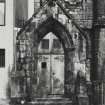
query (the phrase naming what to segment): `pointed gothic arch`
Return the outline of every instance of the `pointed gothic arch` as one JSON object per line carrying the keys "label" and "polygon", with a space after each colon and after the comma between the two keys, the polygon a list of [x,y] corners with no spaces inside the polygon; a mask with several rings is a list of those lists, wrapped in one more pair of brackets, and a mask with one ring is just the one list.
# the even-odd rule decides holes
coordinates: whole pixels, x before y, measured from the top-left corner
{"label": "pointed gothic arch", "polygon": [[36,41],[33,41],[37,44],[33,44],[37,47],[40,42],[43,38],[44,36],[51,32],[55,34],[61,42],[63,46],[65,58],[64,74],[65,74],[64,79],[64,88],[65,88],[64,90],[65,94],[63,94],[67,97],[71,97],[71,99],[74,93],[74,83],[75,85],[74,80],[75,82],[73,72],[74,71],[73,60],[74,45],[73,42],[72,37],[69,32],[64,25],[63,25],[57,20],[52,17],[49,17],[48,19],[40,24],[36,30],[35,28],[34,35],[34,40]]}
{"label": "pointed gothic arch", "polygon": [[52,17],[49,17],[48,19],[41,24],[39,26],[35,31],[35,34],[39,35],[38,36],[38,43],[47,33],[51,32],[55,34],[61,41],[63,45],[64,49],[69,48],[73,48],[74,46],[73,47],[73,42],[72,37],[69,32],[64,25],[63,25],[57,20]]}
{"label": "pointed gothic arch", "polygon": [[[38,25],[37,29],[35,29],[35,25],[34,27],[32,22],[26,29],[20,34],[18,34],[17,38],[18,42],[17,44],[22,42],[26,43],[27,51],[24,52],[26,57],[23,57],[22,59],[18,57],[17,60],[21,68],[17,65],[19,69],[25,68],[27,71],[32,72],[32,73],[29,74],[31,79],[29,79],[34,81],[31,81],[31,85],[34,85],[32,86],[31,86],[33,89],[31,90],[32,92],[32,94],[30,93],[32,96],[33,97],[36,93],[35,94],[32,90],[34,90],[34,86],[37,85],[35,82],[37,78],[36,74],[34,74],[35,73],[37,72],[37,68],[35,68],[36,66],[37,60],[37,56],[34,54],[39,52],[37,50],[39,42],[43,39],[44,36],[50,32],[54,33],[58,38],[61,42],[63,46],[65,58],[64,70],[65,74],[64,81],[64,94],[67,98],[68,97],[72,98],[75,91],[75,84],[74,67],[73,57],[74,55],[74,46],[71,34],[69,32],[63,24],[62,24],[57,20],[52,17],[50,17]],[[27,56],[29,51],[30,52],[31,52],[32,57],[31,55],[30,59]],[[34,66],[33,66],[31,65],[29,60],[30,60],[32,61]],[[20,55],[21,56],[23,52],[18,52]],[[24,65],[23,59],[24,60],[26,60]],[[27,41],[29,41],[29,44],[27,44]],[[33,72],[33,77],[31,75]],[[21,47],[20,44],[19,45],[19,47]],[[21,61],[18,61],[19,60]],[[23,63],[20,63],[21,62]],[[27,65],[29,66],[26,66]],[[33,68],[34,67],[34,70]]]}
{"label": "pointed gothic arch", "polygon": [[[67,97],[71,97],[71,99],[74,93],[75,85],[74,81],[75,82],[73,74],[74,69],[73,66],[73,54],[74,46],[73,42],[72,37],[69,32],[64,25],[63,25],[57,20],[52,17],[49,17],[48,19],[40,24],[36,30],[34,26],[33,28],[34,32],[32,34],[31,32],[30,36],[31,38],[31,33],[34,38],[33,40],[34,40],[33,44],[35,48],[36,47],[35,51],[37,49],[37,45],[47,33],[52,32],[61,40],[65,53],[65,94]],[[21,36],[27,33],[27,28],[31,28],[29,27],[33,25],[32,24],[31,22],[28,27],[23,28],[23,30],[18,33],[17,40],[19,37],[20,36]],[[86,39],[88,39],[87,37],[89,36],[87,36]]]}

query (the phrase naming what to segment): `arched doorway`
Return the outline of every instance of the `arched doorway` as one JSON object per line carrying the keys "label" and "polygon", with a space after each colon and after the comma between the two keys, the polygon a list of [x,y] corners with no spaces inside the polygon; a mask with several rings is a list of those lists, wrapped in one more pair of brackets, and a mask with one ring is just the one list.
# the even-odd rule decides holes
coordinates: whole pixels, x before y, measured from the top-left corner
{"label": "arched doorway", "polygon": [[40,42],[38,46],[38,51],[37,55],[38,59],[37,66],[37,84],[38,90],[41,95],[42,96],[55,95],[59,96],[64,95],[64,59],[65,61],[64,56],[64,50],[62,44],[58,38],[51,32],[49,33],[45,36],[43,38]]}
{"label": "arched doorway", "polygon": [[[52,17],[49,17],[48,19],[40,24],[36,30],[34,26],[33,26],[23,32],[17,36],[17,71],[19,71],[22,75],[25,82],[24,85],[25,83],[24,89],[26,89],[23,94],[28,94],[25,92],[28,92],[29,96],[32,97],[42,97],[42,95],[40,95],[43,94],[46,95],[43,91],[47,89],[43,89],[41,94],[38,93],[39,92],[41,92],[40,88],[38,86],[38,84],[43,84],[39,82],[41,81],[39,80],[43,78],[39,78],[41,73],[37,73],[40,71],[42,72],[42,76],[43,76],[43,72],[47,65],[45,61],[43,61],[41,62],[39,67],[42,67],[42,69],[38,71],[37,69],[39,60],[38,53],[38,47],[40,43],[47,34],[52,33],[60,40],[63,50],[64,57],[64,61],[63,63],[64,67],[61,67],[65,69],[61,70],[64,72],[63,77],[61,77],[62,75],[63,74],[57,75],[62,72],[57,73],[56,68],[53,74],[55,75],[55,72],[58,78],[59,76],[60,81],[63,81],[62,84],[63,84],[61,89],[60,91],[60,86],[55,88],[53,87],[53,83],[55,82],[51,82],[51,84],[45,85],[47,81],[43,81],[45,82],[44,86],[49,88],[48,91],[49,90],[47,94],[63,94],[66,97],[72,98],[74,93],[75,86],[74,71],[73,58],[74,52],[74,46],[72,38],[69,32],[65,27],[64,25],[63,25],[58,21]],[[49,60],[54,60],[51,62],[55,62],[54,59],[54,58],[58,59],[60,57],[55,57],[53,58],[51,54],[48,55],[52,58]],[[49,71],[51,70],[53,66],[51,66],[56,64],[50,64],[51,69],[49,69]],[[54,81],[50,76],[49,79],[50,81]],[[45,71],[44,73],[45,76],[43,77],[46,77],[46,75]],[[51,73],[52,72],[48,73],[51,74]],[[40,91],[38,91],[39,88]],[[59,91],[59,92],[57,91],[58,89]],[[62,80],[60,79],[62,78]],[[43,88],[43,86],[41,87]]]}
{"label": "arched doorway", "polygon": [[[73,75],[74,75],[73,71],[74,73],[73,58],[73,53],[74,49],[73,42],[72,38],[69,32],[62,24],[52,17],[49,17],[48,19],[38,26],[38,27],[34,32],[34,48],[37,49],[37,50],[34,50],[37,55],[38,51],[38,47],[39,44],[46,35],[51,32],[59,39],[62,44],[62,45],[64,52],[64,80],[63,84],[64,82],[64,87],[62,92],[58,93],[61,94],[62,94],[63,92],[64,96],[69,97],[71,97],[71,99],[74,93],[75,80]],[[35,59],[36,65],[36,67],[38,66],[37,65],[38,59]],[[44,67],[43,65],[46,65],[45,62],[41,62],[44,63],[41,65]],[[34,58],[38,58],[37,56]],[[37,72],[37,68],[36,69],[36,73]],[[50,93],[51,95],[51,92]]]}

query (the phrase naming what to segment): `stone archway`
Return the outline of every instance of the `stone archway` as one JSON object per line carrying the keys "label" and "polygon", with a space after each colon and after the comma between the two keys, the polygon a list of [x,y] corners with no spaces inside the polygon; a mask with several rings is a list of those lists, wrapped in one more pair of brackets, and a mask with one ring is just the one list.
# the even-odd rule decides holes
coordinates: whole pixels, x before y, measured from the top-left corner
{"label": "stone archway", "polygon": [[[74,50],[73,42],[72,38],[69,32],[68,31],[62,24],[52,17],[51,17],[49,18],[41,24],[39,26],[34,32],[34,45],[35,49],[37,49],[38,45],[38,44],[42,39],[44,36],[50,32],[53,32],[59,39],[62,43],[64,51],[65,59],[65,71],[64,86],[64,90],[65,94],[64,94],[65,96],[70,98],[71,96],[71,99],[74,93],[74,81],[73,70],[74,72],[73,65],[73,48]],[[35,50],[34,54],[35,53],[38,53],[37,50]],[[37,59],[35,59],[36,64],[37,63]]]}
{"label": "stone archway", "polygon": [[[18,79],[17,78],[20,87],[18,92],[18,89],[17,89],[15,94],[18,94],[19,98],[20,96],[33,98],[41,98],[37,93],[37,65],[38,59],[36,55],[38,52],[38,45],[39,43],[46,35],[47,34],[51,32],[55,34],[56,38],[57,36],[58,38],[62,44],[64,51],[65,64],[64,69],[65,74],[64,79],[64,93],[65,97],[69,97],[71,100],[76,96],[75,91],[75,81],[74,68],[75,70],[73,59],[74,61],[74,46],[73,42],[72,37],[69,32],[64,25],[63,25],[57,20],[52,17],[49,17],[48,19],[38,25],[37,29],[35,29],[35,25],[32,25],[35,23],[30,23],[30,25],[29,27],[25,27],[27,28],[19,34],[20,33],[18,33],[16,45],[16,66],[15,78],[20,77],[22,78]],[[17,86],[16,82],[13,83],[15,84],[17,88]]]}

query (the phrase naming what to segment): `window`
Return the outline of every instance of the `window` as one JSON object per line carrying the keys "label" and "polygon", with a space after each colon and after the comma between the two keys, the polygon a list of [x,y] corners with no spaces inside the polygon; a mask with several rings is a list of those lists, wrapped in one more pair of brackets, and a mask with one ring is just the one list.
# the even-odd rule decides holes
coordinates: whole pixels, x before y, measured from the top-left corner
{"label": "window", "polygon": [[5,0],[0,0],[0,26],[4,26],[5,24]]}
{"label": "window", "polygon": [[49,39],[43,39],[42,42],[42,46],[41,44],[42,49],[49,49]]}
{"label": "window", "polygon": [[0,67],[5,67],[5,49],[0,49]]}
{"label": "window", "polygon": [[40,6],[41,4],[42,6],[41,2],[43,1],[38,0],[34,0],[34,11],[36,11]]}
{"label": "window", "polygon": [[42,66],[41,64],[42,69],[46,69],[47,67],[47,66],[46,62],[42,62]]}
{"label": "window", "polygon": [[[15,14],[15,26],[21,28],[22,28],[26,21],[28,17],[28,0],[15,0],[14,7],[15,9],[14,14],[15,12],[14,16]],[[31,1],[32,1],[33,0],[31,0]]]}
{"label": "window", "polygon": [[61,44],[59,40],[57,39],[53,39],[53,48],[60,49],[61,48]]}

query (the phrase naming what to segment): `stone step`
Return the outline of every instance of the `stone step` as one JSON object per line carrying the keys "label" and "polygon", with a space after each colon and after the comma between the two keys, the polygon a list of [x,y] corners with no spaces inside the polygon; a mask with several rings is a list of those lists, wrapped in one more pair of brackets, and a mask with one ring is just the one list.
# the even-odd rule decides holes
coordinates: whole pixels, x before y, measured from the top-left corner
{"label": "stone step", "polygon": [[72,105],[72,102],[70,101],[58,102],[51,102],[47,101],[49,102],[30,102],[26,104],[29,105]]}
{"label": "stone step", "polygon": [[58,98],[54,97],[56,98],[37,98],[34,100],[30,102],[28,102],[28,105],[72,105],[72,101],[68,98],[60,98],[56,97]]}
{"label": "stone step", "polygon": [[49,97],[51,98],[46,97],[48,98],[35,98],[30,101],[26,101],[23,99],[16,98],[11,100],[12,104],[11,102],[11,105],[20,105],[18,104],[23,105],[72,105],[72,101],[68,98],[60,97]]}
{"label": "stone step", "polygon": [[71,99],[67,98],[61,98],[55,97],[53,98],[36,98],[32,101],[69,101]]}

